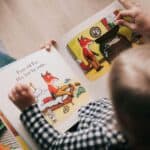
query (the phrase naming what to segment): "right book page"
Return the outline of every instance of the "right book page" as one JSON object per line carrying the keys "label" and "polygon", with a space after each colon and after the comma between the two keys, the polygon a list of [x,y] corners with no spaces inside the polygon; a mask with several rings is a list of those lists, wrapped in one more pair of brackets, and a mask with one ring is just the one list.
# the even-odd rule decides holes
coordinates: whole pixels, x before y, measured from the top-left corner
{"label": "right book page", "polygon": [[[76,72],[81,72],[77,74],[79,74],[82,79],[86,83],[90,93],[92,94],[93,98],[98,98],[102,96],[108,97],[107,75],[108,75],[113,59],[117,56],[123,51],[127,50],[129,48],[134,47],[142,43],[142,39],[140,34],[134,32],[128,28],[124,26],[119,26],[115,24],[115,19],[117,15],[123,8],[120,3],[116,1],[103,10],[80,25],[64,36],[62,44],[63,44],[65,51],[68,55],[68,57],[66,53],[65,57],[67,57],[67,61],[71,61],[71,58],[74,62],[70,63],[76,68],[77,68]],[[123,18],[128,20],[131,18]],[[68,58],[70,54],[72,57]]]}

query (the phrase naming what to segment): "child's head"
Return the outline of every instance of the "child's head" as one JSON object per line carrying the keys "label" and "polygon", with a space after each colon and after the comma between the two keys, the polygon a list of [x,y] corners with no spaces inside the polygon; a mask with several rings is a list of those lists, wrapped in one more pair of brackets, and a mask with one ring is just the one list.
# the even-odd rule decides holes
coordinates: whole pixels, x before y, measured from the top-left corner
{"label": "child's head", "polygon": [[121,128],[125,131],[129,139],[132,144],[146,145],[150,144],[150,46],[144,46],[146,47],[141,47],[134,49],[129,50],[123,53],[114,61],[110,75],[110,90],[117,118]]}

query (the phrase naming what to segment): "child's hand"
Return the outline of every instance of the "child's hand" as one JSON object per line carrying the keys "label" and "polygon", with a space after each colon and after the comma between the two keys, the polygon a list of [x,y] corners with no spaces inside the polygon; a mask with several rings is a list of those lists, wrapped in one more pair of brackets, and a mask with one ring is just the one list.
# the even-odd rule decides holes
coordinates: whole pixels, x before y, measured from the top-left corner
{"label": "child's hand", "polygon": [[55,40],[51,40],[47,42],[43,45],[39,47],[42,49],[46,49],[49,53],[51,50],[51,46],[55,46],[56,48],[57,42]]}
{"label": "child's hand", "polygon": [[[125,10],[120,11],[120,12],[116,18],[116,23],[120,25],[124,25],[132,29],[133,30],[138,32],[147,34],[147,32],[150,32],[150,23],[149,14],[145,13],[142,9],[140,5],[136,3],[131,1],[132,0],[119,0],[122,5],[127,9]],[[124,20],[124,17],[129,17],[131,18],[130,21]]]}
{"label": "child's hand", "polygon": [[29,86],[21,84],[17,84],[11,91],[9,94],[9,97],[12,102],[22,111],[26,108],[30,106],[35,103],[35,99],[31,88]]}

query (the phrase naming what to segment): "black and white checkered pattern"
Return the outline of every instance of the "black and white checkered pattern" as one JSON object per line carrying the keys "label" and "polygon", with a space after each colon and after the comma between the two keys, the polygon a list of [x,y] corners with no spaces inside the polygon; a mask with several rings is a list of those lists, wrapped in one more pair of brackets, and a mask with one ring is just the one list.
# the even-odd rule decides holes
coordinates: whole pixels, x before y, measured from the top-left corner
{"label": "black and white checkered pattern", "polygon": [[22,113],[21,118],[22,121],[29,131],[34,139],[38,142],[41,147],[42,150],[83,150],[81,149],[90,150],[100,150],[117,149],[121,149],[121,150],[127,146],[127,141],[121,132],[116,130],[115,125],[116,127],[116,121],[114,115],[112,106],[109,100],[105,99],[101,99],[99,100],[94,102],[88,103],[90,104],[84,107],[79,110],[79,124],[77,128],[77,131],[73,132],[67,132],[63,134],[62,134],[57,131],[45,120],[36,104],[28,108]]}

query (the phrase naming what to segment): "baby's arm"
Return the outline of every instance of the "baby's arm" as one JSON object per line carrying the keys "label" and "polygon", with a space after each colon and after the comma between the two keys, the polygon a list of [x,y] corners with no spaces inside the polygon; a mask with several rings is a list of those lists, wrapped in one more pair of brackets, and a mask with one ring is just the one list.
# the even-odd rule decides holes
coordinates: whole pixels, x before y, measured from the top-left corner
{"label": "baby's arm", "polygon": [[[116,19],[116,23],[120,25],[124,25],[130,28],[135,31],[138,31],[140,33],[145,34],[149,36],[150,36],[150,17],[149,19],[150,11],[149,13],[144,11],[139,4],[136,3],[130,0],[119,0],[120,2],[126,9],[121,11],[120,12],[117,17]],[[124,17],[131,17],[130,21],[125,20]]]}
{"label": "baby's arm", "polygon": [[90,149],[98,147],[100,147],[100,148],[105,145],[105,142],[104,133],[102,130],[102,128],[98,127],[97,128],[93,127],[92,126],[84,130],[76,131],[78,132],[69,133],[69,132],[62,134],[55,130],[45,119],[41,113],[35,101],[33,94],[29,86],[19,84],[15,87],[14,87],[9,95],[9,97],[13,102],[22,112],[21,116],[21,120],[27,129],[35,140],[40,146],[43,150],[52,149],[65,150],[63,149],[68,150],[73,149],[71,150],[86,149]]}

